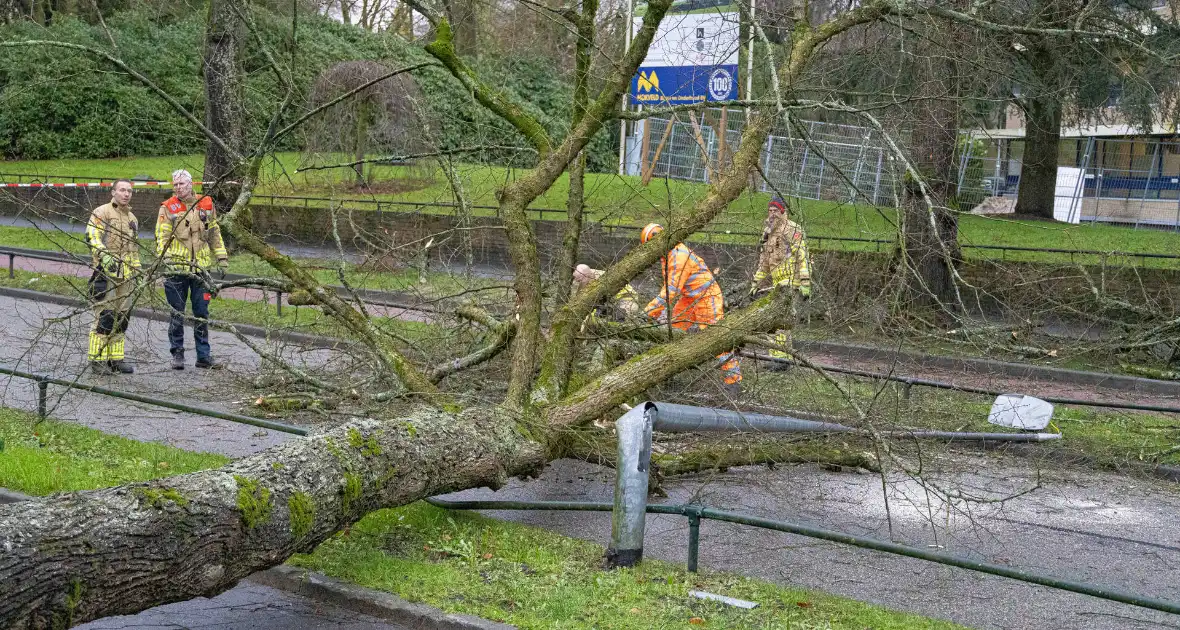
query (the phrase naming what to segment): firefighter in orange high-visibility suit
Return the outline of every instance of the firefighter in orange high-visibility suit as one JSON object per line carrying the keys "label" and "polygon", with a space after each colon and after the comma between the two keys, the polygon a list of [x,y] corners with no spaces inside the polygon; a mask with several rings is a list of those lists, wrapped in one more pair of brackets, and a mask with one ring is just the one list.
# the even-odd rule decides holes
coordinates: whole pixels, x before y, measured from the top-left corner
{"label": "firefighter in orange high-visibility suit", "polygon": [[[663,287],[660,294],[645,307],[646,315],[680,330],[691,331],[701,330],[720,321],[724,316],[724,301],[721,289],[712,272],[703,260],[684,243],[678,243],[661,260]],[[716,356],[727,392],[733,395],[740,393],[741,374],[740,365],[735,352],[726,352]],[[646,243],[663,231],[662,225],[651,223],[644,227],[641,233],[641,243]]]}

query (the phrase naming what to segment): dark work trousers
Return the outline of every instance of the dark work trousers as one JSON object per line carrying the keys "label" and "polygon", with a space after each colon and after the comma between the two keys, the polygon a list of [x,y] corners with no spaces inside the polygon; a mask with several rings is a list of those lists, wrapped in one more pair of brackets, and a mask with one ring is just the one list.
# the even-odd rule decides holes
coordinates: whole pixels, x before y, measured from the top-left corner
{"label": "dark work trousers", "polygon": [[[172,311],[169,326],[170,353],[175,356],[184,354],[184,314],[187,302],[191,295],[192,313],[194,318],[208,321],[208,307],[211,296],[201,279],[193,275],[174,275],[166,278],[164,282],[166,299]],[[208,336],[208,325],[203,321],[198,321],[193,324],[193,334],[198,360],[211,358]]]}

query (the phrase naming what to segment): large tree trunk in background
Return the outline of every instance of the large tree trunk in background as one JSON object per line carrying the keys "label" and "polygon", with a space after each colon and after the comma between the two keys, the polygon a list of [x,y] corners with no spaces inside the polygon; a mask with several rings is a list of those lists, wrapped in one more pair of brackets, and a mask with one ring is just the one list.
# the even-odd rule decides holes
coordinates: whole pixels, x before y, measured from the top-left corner
{"label": "large tree trunk in background", "polygon": [[[238,18],[227,0],[210,0],[202,71],[204,79],[206,102],[205,124],[233,150],[240,151],[244,145],[244,119],[242,91],[242,73],[238,58],[241,29]],[[231,182],[242,175],[234,170],[238,166],[232,157],[213,142],[207,142],[203,181],[208,182],[223,180],[213,187],[205,186],[203,190],[212,197],[219,212],[226,212],[231,208],[240,191],[240,184]]]}
{"label": "large tree trunk in background", "polygon": [[218,469],[115,488],[64,494],[0,507],[0,529],[6,541],[0,556],[0,628],[65,627],[105,616],[133,613],[154,606],[222,592],[253,572],[279,564],[293,553],[305,552],[374,509],[405,504],[437,494],[474,487],[502,485],[510,476],[535,471],[543,463],[542,450],[516,433],[513,419],[490,409],[469,411],[458,417],[428,408],[391,420],[354,422],[318,436],[294,440]]}
{"label": "large tree trunk in background", "polygon": [[957,241],[957,216],[946,207],[953,201],[957,180],[954,156],[958,133],[958,103],[953,99],[956,92],[954,63],[932,51],[930,55],[920,55],[915,65],[919,83],[913,107],[911,158],[915,167],[925,180],[926,192],[933,204],[931,208],[914,178],[906,176],[902,204],[902,260],[906,295],[911,304],[927,306],[934,302],[953,303],[955,290],[951,265],[961,257]]}
{"label": "large tree trunk in background", "polygon": [[1032,74],[1041,85],[1031,87],[1039,92],[1021,100],[1026,122],[1026,139],[1019,186],[1016,212],[1052,219],[1056,184],[1062,113],[1062,106],[1058,96],[1049,92],[1056,64],[1053,52],[1046,45],[1030,49],[1024,60],[1031,66]]}

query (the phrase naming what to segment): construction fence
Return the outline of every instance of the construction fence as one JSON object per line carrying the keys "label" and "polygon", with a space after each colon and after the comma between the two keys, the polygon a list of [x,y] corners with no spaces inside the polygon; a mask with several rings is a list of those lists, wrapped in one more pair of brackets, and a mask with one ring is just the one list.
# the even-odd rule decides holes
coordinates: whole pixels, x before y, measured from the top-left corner
{"label": "construction fence", "polygon": [[[1060,146],[1057,203],[1063,222],[1094,222],[1163,229],[1180,229],[1180,137],[1105,138],[1084,137],[1063,139]],[[880,131],[871,127],[815,121],[796,121],[771,133],[761,151],[759,190],[798,198],[893,206],[899,192],[895,184],[901,180],[900,165]],[[739,147],[744,118],[742,111],[707,110],[701,114],[686,111],[671,118],[652,118],[635,123],[627,140],[623,172],[650,180],[657,177],[708,183]],[[989,138],[976,132],[962,135],[956,158],[958,165],[957,197],[962,210],[1001,214],[1012,211],[1019,186],[1024,140],[1020,138]]]}

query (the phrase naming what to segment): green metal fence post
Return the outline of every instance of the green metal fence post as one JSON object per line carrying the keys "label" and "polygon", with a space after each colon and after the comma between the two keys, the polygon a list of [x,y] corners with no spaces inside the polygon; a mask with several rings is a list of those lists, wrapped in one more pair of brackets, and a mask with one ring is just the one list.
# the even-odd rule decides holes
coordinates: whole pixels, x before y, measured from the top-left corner
{"label": "green metal fence post", "polygon": [[42,378],[37,381],[38,393],[38,415],[41,420],[45,420],[47,417],[47,394],[48,382]]}
{"label": "green metal fence post", "polygon": [[700,516],[699,512],[690,512],[686,514],[689,522],[689,536],[688,545],[687,568],[689,572],[698,572],[700,527]]}

